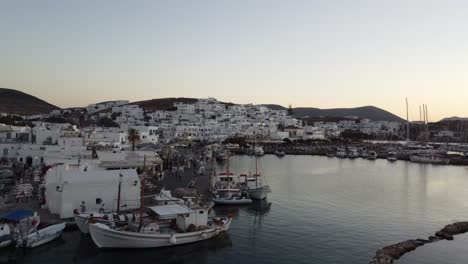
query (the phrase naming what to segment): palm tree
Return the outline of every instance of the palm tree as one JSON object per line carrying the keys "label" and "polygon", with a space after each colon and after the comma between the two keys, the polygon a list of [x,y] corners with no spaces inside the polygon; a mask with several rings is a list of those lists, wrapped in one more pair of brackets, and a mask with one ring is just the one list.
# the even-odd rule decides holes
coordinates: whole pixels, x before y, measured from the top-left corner
{"label": "palm tree", "polygon": [[135,129],[129,129],[128,134],[128,139],[132,144],[132,151],[136,150],[135,149],[135,143],[139,141],[140,139],[139,131]]}

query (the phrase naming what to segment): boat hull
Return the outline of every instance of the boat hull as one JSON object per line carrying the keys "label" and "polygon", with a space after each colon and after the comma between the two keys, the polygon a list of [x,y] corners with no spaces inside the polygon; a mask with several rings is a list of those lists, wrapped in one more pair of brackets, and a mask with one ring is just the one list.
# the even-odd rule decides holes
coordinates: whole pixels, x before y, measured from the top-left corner
{"label": "boat hull", "polygon": [[65,223],[63,223],[59,224],[53,225],[37,231],[28,235],[23,238],[23,247],[32,248],[38,247],[54,240],[61,236],[62,233],[65,228]]}
{"label": "boat hull", "polygon": [[88,218],[90,217],[86,217],[81,215],[76,215],[74,216],[75,222],[79,230],[84,234],[89,234],[89,227]]}
{"label": "boat hull", "polygon": [[113,230],[109,227],[103,224],[91,224],[89,227],[91,236],[97,247],[102,248],[154,248],[174,246],[198,242],[212,238],[216,236],[222,232],[227,231],[231,222],[230,218],[227,224],[219,227],[215,227],[201,231],[185,233],[169,234],[150,234]]}
{"label": "boat hull", "polygon": [[411,156],[410,159],[413,162],[418,163],[429,164],[444,165],[449,164],[450,160],[445,158],[435,158],[427,157]]}
{"label": "boat hull", "polygon": [[246,199],[229,199],[219,198],[215,198],[212,200],[215,204],[222,205],[245,205],[250,204],[253,202],[252,199],[244,198]]}
{"label": "boat hull", "polygon": [[12,239],[11,235],[4,235],[0,237],[0,248],[2,248],[10,246],[12,243]]}
{"label": "boat hull", "polygon": [[262,188],[250,189],[248,191],[250,199],[251,198],[257,200],[261,200],[266,199],[269,192],[270,192],[269,188],[265,188],[263,186]]}

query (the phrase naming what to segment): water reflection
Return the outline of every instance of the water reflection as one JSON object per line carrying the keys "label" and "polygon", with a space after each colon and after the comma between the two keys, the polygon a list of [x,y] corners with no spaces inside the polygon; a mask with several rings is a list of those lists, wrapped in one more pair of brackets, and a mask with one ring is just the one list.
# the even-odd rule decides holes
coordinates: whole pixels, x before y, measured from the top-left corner
{"label": "water reflection", "polygon": [[181,264],[202,263],[206,263],[210,253],[216,252],[222,249],[233,246],[228,233],[224,234],[208,240],[192,244],[164,248],[152,249],[113,249],[103,250],[96,247],[92,241],[91,237],[82,235],[77,231],[72,233],[66,233],[62,239],[31,251],[17,252],[17,262],[37,263],[113,263],[111,264],[146,263]]}

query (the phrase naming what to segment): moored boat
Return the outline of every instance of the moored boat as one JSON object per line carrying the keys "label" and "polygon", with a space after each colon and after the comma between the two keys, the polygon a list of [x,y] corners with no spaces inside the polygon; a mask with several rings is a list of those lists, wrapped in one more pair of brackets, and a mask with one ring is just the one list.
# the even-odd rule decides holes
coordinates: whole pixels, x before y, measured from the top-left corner
{"label": "moored boat", "polygon": [[387,160],[392,162],[397,161],[397,153],[393,151],[389,151],[391,152],[388,152],[387,156]]}
{"label": "moored boat", "polygon": [[438,154],[424,154],[418,153],[420,154],[414,154],[410,156],[410,159],[412,162],[419,163],[435,164],[442,165],[449,164],[450,160],[451,159],[442,156]]}
{"label": "moored boat", "polygon": [[20,247],[33,248],[38,247],[54,240],[61,236],[65,228],[65,223],[62,223],[58,224],[52,225],[42,229],[40,229],[30,234],[23,237],[18,241],[18,245],[22,246]]}
{"label": "moored boat", "polygon": [[214,200],[212,200],[215,204],[222,205],[243,205],[250,204],[254,201],[253,200],[246,196],[238,195],[234,195],[230,197],[221,197],[219,196],[212,199]]}
{"label": "moored boat", "polygon": [[378,155],[376,151],[371,150],[367,152],[369,153],[368,154],[367,159],[370,160],[374,160],[378,158]]}
{"label": "moored boat", "polygon": [[156,218],[171,215],[178,215],[173,226],[163,228],[154,222],[144,225],[140,223],[139,227],[130,225],[120,228],[113,228],[104,224],[98,223],[90,225],[90,234],[95,244],[100,248],[153,248],[173,246],[197,242],[212,238],[228,230],[231,222],[231,218],[220,218],[208,219],[208,208],[189,208],[185,206],[177,204],[149,207],[156,216]]}
{"label": "moored boat", "polygon": [[283,151],[277,150],[273,152],[275,153],[274,154],[279,157],[283,157],[287,154]]}

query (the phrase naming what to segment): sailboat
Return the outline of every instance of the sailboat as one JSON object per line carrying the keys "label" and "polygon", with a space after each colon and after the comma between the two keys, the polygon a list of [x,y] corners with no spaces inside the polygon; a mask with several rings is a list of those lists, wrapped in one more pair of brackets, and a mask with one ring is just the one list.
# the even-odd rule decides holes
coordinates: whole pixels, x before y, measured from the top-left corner
{"label": "sailboat", "polygon": [[212,185],[211,187],[214,197],[212,200],[215,204],[232,205],[238,205],[251,204],[252,201],[248,195],[248,193],[242,191],[241,186],[241,177],[238,175],[236,175],[230,171],[230,155],[228,155],[226,170],[225,172],[218,172],[213,171],[212,180]]}
{"label": "sailboat", "polygon": [[245,187],[249,195],[252,199],[261,200],[266,199],[269,192],[270,193],[271,192],[271,188],[266,183],[263,175],[259,172],[258,167],[258,159],[259,158],[255,157],[255,174],[251,175],[247,177],[244,175],[242,176],[246,177],[245,183]]}

